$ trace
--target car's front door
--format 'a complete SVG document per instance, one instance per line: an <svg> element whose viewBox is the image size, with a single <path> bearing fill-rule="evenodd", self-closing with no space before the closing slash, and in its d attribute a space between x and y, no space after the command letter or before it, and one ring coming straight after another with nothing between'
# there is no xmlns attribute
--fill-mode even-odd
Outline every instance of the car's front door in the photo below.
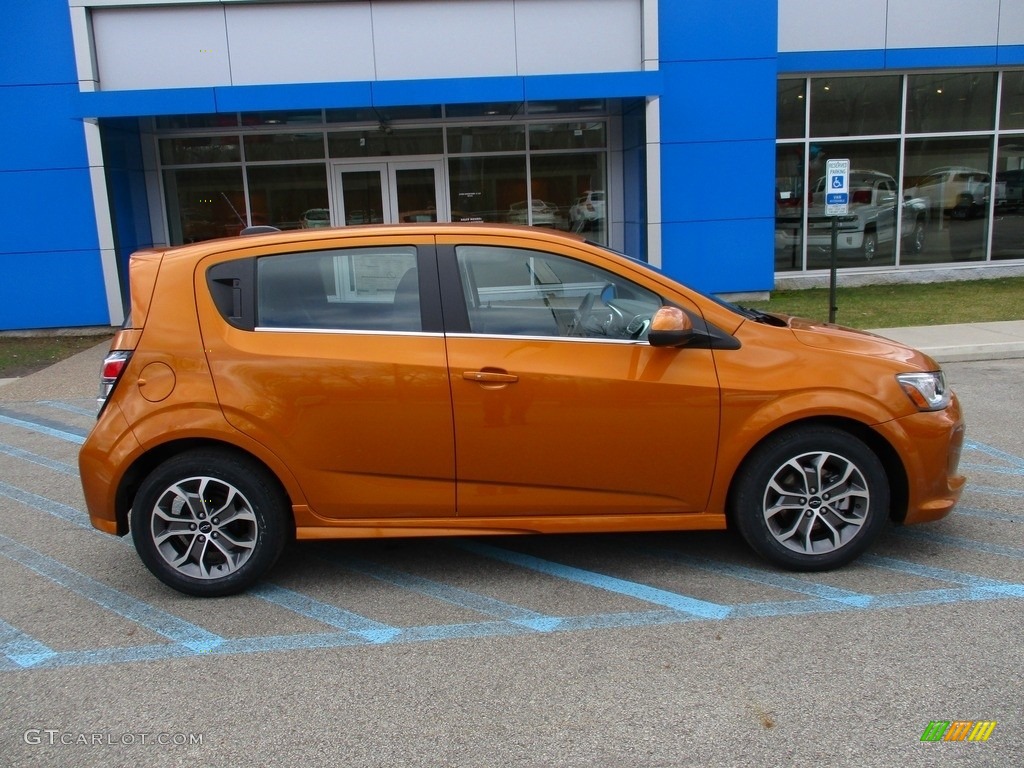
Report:
<svg viewBox="0 0 1024 768"><path fill-rule="evenodd" d="M651 314L663 303L661 297L638 281L586 263L568 245L563 253L540 252L499 238L470 245L458 237L439 237L438 245L445 304L446 339L455 424L458 511L461 517L532 515L595 515L704 511L716 460L719 425L719 388L710 350L656 349L643 340ZM454 283L463 286L459 292L446 290Z"/></svg>

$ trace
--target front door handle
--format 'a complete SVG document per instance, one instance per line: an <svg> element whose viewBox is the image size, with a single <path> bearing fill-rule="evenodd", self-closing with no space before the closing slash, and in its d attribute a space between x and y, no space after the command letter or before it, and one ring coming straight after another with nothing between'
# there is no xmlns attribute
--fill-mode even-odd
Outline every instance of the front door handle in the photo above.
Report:
<svg viewBox="0 0 1024 768"><path fill-rule="evenodd" d="M518 382L518 376L513 374L490 370L479 370L477 371L465 371L462 375L465 380L483 384L505 384Z"/></svg>

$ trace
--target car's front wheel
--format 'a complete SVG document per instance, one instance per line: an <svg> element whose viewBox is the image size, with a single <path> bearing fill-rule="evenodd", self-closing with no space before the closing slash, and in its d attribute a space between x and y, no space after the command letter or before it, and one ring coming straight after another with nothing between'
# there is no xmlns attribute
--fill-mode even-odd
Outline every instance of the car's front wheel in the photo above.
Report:
<svg viewBox="0 0 1024 768"><path fill-rule="evenodd" d="M137 552L150 571L168 586L185 593L200 596L223 596L244 590L267 572L277 560L288 538L287 498L273 477L258 463L246 457L224 451L203 449L178 455L159 465L142 483L131 508L130 528Z"/></svg>
<svg viewBox="0 0 1024 768"><path fill-rule="evenodd" d="M741 468L730 502L730 518L751 547L774 564L796 570L813 571L830 569L846 564L861 554L880 533L889 511L890 495L887 476L879 459L865 443L847 432L826 425L791 429L773 436L756 448Z"/></svg>

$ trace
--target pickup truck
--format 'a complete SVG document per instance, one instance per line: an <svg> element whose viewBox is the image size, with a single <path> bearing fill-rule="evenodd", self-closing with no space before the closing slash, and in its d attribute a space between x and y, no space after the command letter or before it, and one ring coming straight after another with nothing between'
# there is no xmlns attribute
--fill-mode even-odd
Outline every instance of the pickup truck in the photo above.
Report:
<svg viewBox="0 0 1024 768"><path fill-rule="evenodd" d="M854 170L850 172L849 186L850 202L848 215L838 217L838 231L837 248L841 253L858 252L868 263L874 259L881 244L894 243L897 223L898 186L893 177L877 171L867 170ZM825 214L825 177L818 179L809 196L807 243L809 251L831 252L831 217ZM923 250L929 215L927 200L905 196L902 205L904 252L917 254ZM799 209L788 208L779 210L777 217L776 247L791 247L799 243L787 241L798 237L800 225Z"/></svg>

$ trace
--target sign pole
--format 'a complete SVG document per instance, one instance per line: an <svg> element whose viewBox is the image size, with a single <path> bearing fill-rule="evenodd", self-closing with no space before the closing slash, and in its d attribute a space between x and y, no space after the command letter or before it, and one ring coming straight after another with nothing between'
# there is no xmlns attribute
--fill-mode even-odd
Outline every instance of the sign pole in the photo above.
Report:
<svg viewBox="0 0 1024 768"><path fill-rule="evenodd" d="M850 159L833 159L826 162L826 187L825 191L826 215L831 217L831 244L829 306L829 323L835 323L837 308L836 290L837 284L838 217L849 215L849 191Z"/></svg>
<svg viewBox="0 0 1024 768"><path fill-rule="evenodd" d="M838 231L838 218L834 215L831 219L831 247L830 270L829 307L829 323L835 323L836 317L836 313L838 308L836 304L837 300L836 294L837 290L837 253Z"/></svg>

